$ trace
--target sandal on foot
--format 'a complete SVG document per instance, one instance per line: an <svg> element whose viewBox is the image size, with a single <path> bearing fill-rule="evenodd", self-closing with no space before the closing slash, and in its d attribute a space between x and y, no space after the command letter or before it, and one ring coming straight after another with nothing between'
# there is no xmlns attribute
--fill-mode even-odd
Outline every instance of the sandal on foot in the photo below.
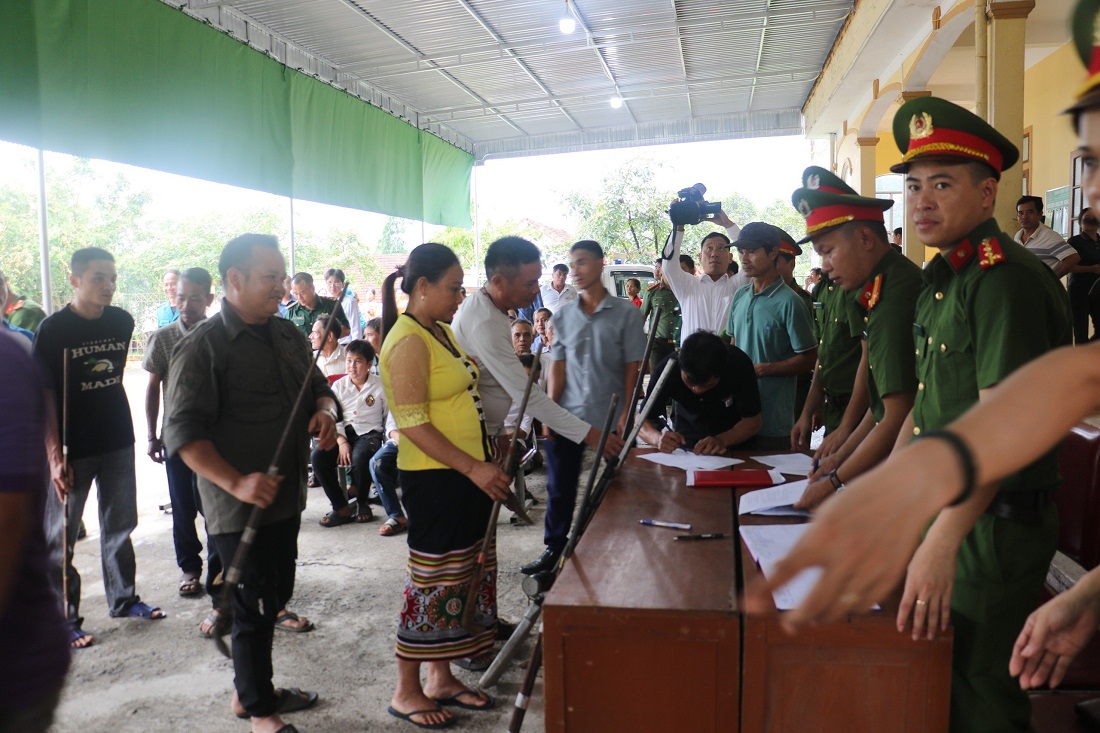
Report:
<svg viewBox="0 0 1100 733"><path fill-rule="evenodd" d="M274 692L277 700L276 714L283 714L295 712L312 707L319 699L318 693L313 691L304 691L296 687L291 688L276 688ZM244 713L236 713L236 717L240 719L247 719L251 716L245 711Z"/></svg>
<svg viewBox="0 0 1100 733"><path fill-rule="evenodd" d="M191 572L184 574L179 581L178 592L181 597L192 597L201 593L203 588L198 574Z"/></svg>
<svg viewBox="0 0 1100 733"><path fill-rule="evenodd" d="M372 509L364 502L358 504L357 510L354 516L354 521L357 523L366 523L374 521L375 518Z"/></svg>
<svg viewBox="0 0 1100 733"><path fill-rule="evenodd" d="M232 625L232 615L230 611L214 608L199 625L198 630L201 636L208 639L212 639L216 636L223 636L228 633ZM205 632L203 629L203 625L209 626Z"/></svg>
<svg viewBox="0 0 1100 733"><path fill-rule="evenodd" d="M442 708L438 707L431 709L420 710L407 713L403 713L390 706L386 710L393 716L403 720L423 729L440 729L447 728L453 725L457 722L457 718L453 716L445 720L438 723L422 723L412 720L413 716L444 712Z"/></svg>
<svg viewBox="0 0 1100 733"><path fill-rule="evenodd" d="M296 613L285 610L277 615L275 622L275 628L284 631L294 633L305 633L311 631L315 628L313 623L308 620L304 626L298 626L286 625L287 620L296 623L302 620Z"/></svg>
<svg viewBox="0 0 1100 733"><path fill-rule="evenodd" d="M78 627L73 627L69 629L69 645L71 649L82 649L92 646L95 642L94 637L90 634ZM89 639L86 643L78 643L85 639Z"/></svg>
<svg viewBox="0 0 1100 733"><path fill-rule="evenodd" d="M333 510L323 516L319 523L321 526L330 528L340 526L355 521L351 514L346 515L340 514L339 510Z"/></svg>
<svg viewBox="0 0 1100 733"><path fill-rule="evenodd" d="M163 620L167 615L158 607L149 605L142 601L135 601L122 616L129 618L139 618L149 620Z"/></svg>
<svg viewBox="0 0 1100 733"><path fill-rule="evenodd" d="M446 698L432 698L432 700L441 706L455 706L463 709L475 711L485 711L493 709L495 702L495 698L487 693L480 692L466 688ZM463 702L459 698L464 695L474 695L479 701L484 698L485 702L479 705Z"/></svg>
<svg viewBox="0 0 1100 733"><path fill-rule="evenodd" d="M405 532L407 529L407 524L395 518L390 518L379 528L379 534L382 536L393 536Z"/></svg>

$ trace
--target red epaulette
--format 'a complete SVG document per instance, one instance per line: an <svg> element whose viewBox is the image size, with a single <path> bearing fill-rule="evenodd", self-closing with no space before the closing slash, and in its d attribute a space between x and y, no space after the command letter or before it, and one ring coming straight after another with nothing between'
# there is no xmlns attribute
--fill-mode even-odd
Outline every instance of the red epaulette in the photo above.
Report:
<svg viewBox="0 0 1100 733"><path fill-rule="evenodd" d="M874 278L866 284L859 297L860 303L869 313L879 301L881 297L881 291L883 279L883 274L880 273Z"/></svg>
<svg viewBox="0 0 1100 733"><path fill-rule="evenodd" d="M996 237L990 237L982 240L978 248L979 258L979 265L982 270L988 269L1006 260L1003 250Z"/></svg>
<svg viewBox="0 0 1100 733"><path fill-rule="evenodd" d="M653 282L650 286L647 287L647 291L652 290L659 287L661 283L657 282Z"/></svg>

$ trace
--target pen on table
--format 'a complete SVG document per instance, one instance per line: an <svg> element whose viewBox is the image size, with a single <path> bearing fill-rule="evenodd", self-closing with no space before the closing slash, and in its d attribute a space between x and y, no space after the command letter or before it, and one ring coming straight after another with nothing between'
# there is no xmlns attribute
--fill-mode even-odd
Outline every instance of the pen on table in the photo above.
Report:
<svg viewBox="0 0 1100 733"><path fill-rule="evenodd" d="M678 535L673 538L675 540L699 540L722 539L728 537L729 535L725 533L706 533L708 534L686 535Z"/></svg>
<svg viewBox="0 0 1100 733"><path fill-rule="evenodd" d="M692 525L688 523L665 522L665 521L647 519L638 520L641 525L682 530L688 530L692 529Z"/></svg>

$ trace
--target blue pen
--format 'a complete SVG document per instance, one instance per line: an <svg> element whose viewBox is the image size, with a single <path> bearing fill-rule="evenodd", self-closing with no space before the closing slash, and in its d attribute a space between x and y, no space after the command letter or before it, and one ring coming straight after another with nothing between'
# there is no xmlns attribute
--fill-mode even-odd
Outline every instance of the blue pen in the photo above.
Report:
<svg viewBox="0 0 1100 733"><path fill-rule="evenodd" d="M813 458L812 461L812 472L810 473L816 473L819 467L819 461L817 458Z"/></svg>
<svg viewBox="0 0 1100 733"><path fill-rule="evenodd" d="M690 530L693 526L689 523L678 523L647 519L638 520L641 525L648 526L674 529L681 530Z"/></svg>

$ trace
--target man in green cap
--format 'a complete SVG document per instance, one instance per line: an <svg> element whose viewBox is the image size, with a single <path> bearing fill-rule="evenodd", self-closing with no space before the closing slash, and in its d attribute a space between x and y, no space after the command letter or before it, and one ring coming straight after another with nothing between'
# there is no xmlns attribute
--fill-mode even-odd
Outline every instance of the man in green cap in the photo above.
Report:
<svg viewBox="0 0 1100 733"><path fill-rule="evenodd" d="M657 375L657 366L674 351L679 343L679 334L681 319L679 302L665 279L663 271L664 260L658 257L654 263L655 282L648 287L643 296L641 309L643 317L648 324L653 309L660 308L660 317L652 327L655 331L649 362L650 372ZM670 266L678 266L670 262Z"/></svg>
<svg viewBox="0 0 1100 733"><path fill-rule="evenodd" d="M1001 171L1018 161L1017 148L983 120L946 100L926 96L903 103L894 119L894 137L904 157L892 170L905 175L906 207L920 243L940 250L923 272L925 287L917 301L914 330L918 382L915 403L898 442L940 431L1020 366L1056 347L1070 344L1069 298L1048 267L1003 232L992 216ZM991 503L976 496L942 511L928 529L909 566L897 620L900 631L911 626L913 638L932 637L950 623L954 626L951 731L1029 731L1029 699L1007 672L1014 640L1039 596L1057 541L1057 512L1049 497L1061 482L1054 450L1003 481Z"/></svg>
<svg viewBox="0 0 1100 733"><path fill-rule="evenodd" d="M803 173L803 187L794 192L791 203L807 218L807 236L822 259L822 270L843 293L850 337L861 340L857 379L864 388L870 409L861 418L858 426L836 452L821 461L797 507L813 509L849 480L873 467L889 454L912 407L917 388L912 330L916 300L923 286L919 267L891 248L884 222L884 211L894 205L891 200L862 197L829 171L812 166Z"/></svg>

